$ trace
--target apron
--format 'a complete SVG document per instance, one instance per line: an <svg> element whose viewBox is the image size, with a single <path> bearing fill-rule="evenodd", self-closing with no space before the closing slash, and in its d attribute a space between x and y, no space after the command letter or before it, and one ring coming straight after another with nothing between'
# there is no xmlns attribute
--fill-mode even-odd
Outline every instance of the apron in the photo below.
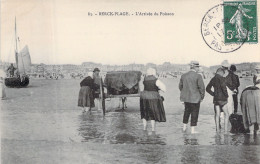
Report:
<svg viewBox="0 0 260 164"><path fill-rule="evenodd" d="M230 113L231 115L234 111L234 107L233 96L233 92L227 87L228 96L228 100L226 101L228 101L227 106L229 115Z"/></svg>

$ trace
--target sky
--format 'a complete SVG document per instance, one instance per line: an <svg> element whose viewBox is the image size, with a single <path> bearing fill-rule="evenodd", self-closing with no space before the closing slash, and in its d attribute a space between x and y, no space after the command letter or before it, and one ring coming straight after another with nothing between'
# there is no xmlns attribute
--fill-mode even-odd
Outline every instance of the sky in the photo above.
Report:
<svg viewBox="0 0 260 164"><path fill-rule="evenodd" d="M222 53L216 52L209 48L204 41L201 34L201 21L206 12L215 5L222 3L222 0L163 0L161 1L151 0L67 0L0 0L1 4L1 56L1 60L7 62L14 62L14 21L16 16L17 22L17 32L20 40L19 47L21 49L26 45L28 45L31 56L32 63L59 64L80 64L83 62L93 62L112 65L116 64L120 65L133 63L142 64L150 63L161 64L164 62L170 62L176 64L184 64L188 63L192 60L197 60L202 65L208 66L220 64L223 60L227 60L231 63L252 62L260 62L260 49L259 44L245 44L239 49L231 53ZM109 11L130 12L128 13L143 12L165 12L174 13L174 16L127 16L123 17L95 16L88 16L88 13L109 12Z"/></svg>

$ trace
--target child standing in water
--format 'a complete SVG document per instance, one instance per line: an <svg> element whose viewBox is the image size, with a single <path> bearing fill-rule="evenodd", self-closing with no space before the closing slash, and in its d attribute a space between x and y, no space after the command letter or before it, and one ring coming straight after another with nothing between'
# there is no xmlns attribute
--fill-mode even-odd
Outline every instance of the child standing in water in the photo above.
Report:
<svg viewBox="0 0 260 164"><path fill-rule="evenodd" d="M222 109L224 113L224 129L226 134L228 131L228 122L229 117L227 105L228 95L225 79L223 76L225 73L224 69L220 68L216 71L216 74L211 80L208 85L207 84L206 90L212 97L213 95L213 101L215 114L215 118L216 130L218 133L220 130L220 113ZM214 91L211 90L212 86L214 90Z"/></svg>

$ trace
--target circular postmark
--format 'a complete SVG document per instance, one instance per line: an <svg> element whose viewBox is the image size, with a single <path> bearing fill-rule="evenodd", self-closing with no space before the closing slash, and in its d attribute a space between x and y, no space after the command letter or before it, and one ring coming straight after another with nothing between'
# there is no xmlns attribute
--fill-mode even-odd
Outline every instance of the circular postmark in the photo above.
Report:
<svg viewBox="0 0 260 164"><path fill-rule="evenodd" d="M224 6L227 4L220 4L215 6L208 10L206 14L204 16L201 23L201 33L204 40L207 45L212 49L218 52L223 53L229 53L237 50L244 44L247 39L246 37L239 40L239 41L231 43L225 43L225 36L228 37L223 24L231 22L230 21L230 20L226 18L224 18ZM242 12L237 8L235 9L239 12ZM246 32L246 36L248 32L248 30L247 29ZM247 26L247 22L243 22L246 24Z"/></svg>

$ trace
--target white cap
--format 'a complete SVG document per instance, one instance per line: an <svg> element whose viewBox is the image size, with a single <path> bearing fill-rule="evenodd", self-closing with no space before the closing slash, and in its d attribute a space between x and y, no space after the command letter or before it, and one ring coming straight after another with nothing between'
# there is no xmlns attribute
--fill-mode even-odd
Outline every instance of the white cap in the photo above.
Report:
<svg viewBox="0 0 260 164"><path fill-rule="evenodd" d="M199 62L197 61L191 61L189 65L195 67L200 67Z"/></svg>
<svg viewBox="0 0 260 164"><path fill-rule="evenodd" d="M87 71L87 76L89 76L93 78L93 72L89 71L88 73Z"/></svg>
<svg viewBox="0 0 260 164"><path fill-rule="evenodd" d="M150 68L147 69L147 75L154 75L155 77L156 73L156 70L155 69L150 67Z"/></svg>
<svg viewBox="0 0 260 164"><path fill-rule="evenodd" d="M229 62L227 61L229 60L224 60L221 64L222 67L229 68L230 66Z"/></svg>
<svg viewBox="0 0 260 164"><path fill-rule="evenodd" d="M256 65L255 69L258 70L260 69L260 65Z"/></svg>

